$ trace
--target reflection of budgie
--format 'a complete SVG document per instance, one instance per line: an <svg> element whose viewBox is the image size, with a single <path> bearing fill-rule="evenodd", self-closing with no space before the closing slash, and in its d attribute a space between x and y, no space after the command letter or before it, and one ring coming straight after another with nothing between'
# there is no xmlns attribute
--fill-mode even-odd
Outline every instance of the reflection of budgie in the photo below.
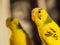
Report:
<svg viewBox="0 0 60 45"><path fill-rule="evenodd" d="M31 41L30 43L31 39L30 41L29 37L22 28L19 23L17 19L15 18L8 18L6 21L7 26L12 32L10 40L11 45L31 45Z"/></svg>
<svg viewBox="0 0 60 45"><path fill-rule="evenodd" d="M46 11L46 10L38 8L36 8L32 10L32 20L36 23L38 30L39 35L42 41L42 43L44 43L46 45L60 45L60 30L57 24L51 19Z"/></svg>
<svg viewBox="0 0 60 45"><path fill-rule="evenodd" d="M33 25L33 24L31 20L30 19L30 13L29 13L31 9L30 2L28 0L22 1L24 0L20 0L18 1L17 1L13 3L12 4L11 9L12 7L11 11L12 9L12 16L18 19L20 24L21 24L22 27L29 36L31 38L32 42L33 45L35 45L34 39L34 35L33 28L34 30Z"/></svg>

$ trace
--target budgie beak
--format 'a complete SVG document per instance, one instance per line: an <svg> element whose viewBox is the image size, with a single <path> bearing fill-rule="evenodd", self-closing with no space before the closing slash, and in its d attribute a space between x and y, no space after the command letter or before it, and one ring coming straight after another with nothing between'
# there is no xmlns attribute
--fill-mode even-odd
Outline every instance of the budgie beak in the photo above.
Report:
<svg viewBox="0 0 60 45"><path fill-rule="evenodd" d="M6 21L6 26L9 27L10 25L10 20L8 18Z"/></svg>
<svg viewBox="0 0 60 45"><path fill-rule="evenodd" d="M9 27L11 22L13 19L14 18L7 18L6 23L7 27Z"/></svg>
<svg viewBox="0 0 60 45"><path fill-rule="evenodd" d="M35 13L32 13L32 20L35 21L36 17Z"/></svg>

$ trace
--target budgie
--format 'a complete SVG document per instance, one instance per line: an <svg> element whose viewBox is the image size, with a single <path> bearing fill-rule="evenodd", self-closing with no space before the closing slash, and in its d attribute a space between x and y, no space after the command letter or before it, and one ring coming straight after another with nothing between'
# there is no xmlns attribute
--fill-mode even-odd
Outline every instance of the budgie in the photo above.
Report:
<svg viewBox="0 0 60 45"><path fill-rule="evenodd" d="M12 33L9 40L10 40L10 45L31 45L31 41L28 35L23 29L19 23L18 19L16 18L7 18L6 22L6 26L10 29Z"/></svg>
<svg viewBox="0 0 60 45"><path fill-rule="evenodd" d="M34 8L32 11L32 21L36 24L38 31L38 33L42 42L43 45L60 45L60 29L56 22L51 18L46 10L42 8Z"/></svg>
<svg viewBox="0 0 60 45"><path fill-rule="evenodd" d="M35 45L34 36L33 28L34 30L33 25L30 19L30 13L31 7L29 1L25 0L26 1L20 0L18 1L17 1L13 3L11 9L12 7L11 12L12 10L12 16L18 19L20 24L21 24L22 27L29 36L31 38L32 42L33 45Z"/></svg>

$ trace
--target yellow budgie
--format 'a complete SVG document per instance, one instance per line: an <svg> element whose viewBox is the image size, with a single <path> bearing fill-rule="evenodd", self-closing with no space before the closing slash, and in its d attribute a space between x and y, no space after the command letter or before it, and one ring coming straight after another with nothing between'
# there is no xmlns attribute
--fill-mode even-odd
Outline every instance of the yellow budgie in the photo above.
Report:
<svg viewBox="0 0 60 45"><path fill-rule="evenodd" d="M42 41L43 45L60 45L60 28L59 27L51 17L50 19L50 17L46 10L42 8L34 8L32 11L32 19L33 21L36 25L38 29L38 31L40 38Z"/></svg>
<svg viewBox="0 0 60 45"><path fill-rule="evenodd" d="M22 28L19 23L18 19L14 18L8 18L6 21L7 28L8 27L11 31L12 33L10 39L10 45L31 45L31 41L28 35Z"/></svg>

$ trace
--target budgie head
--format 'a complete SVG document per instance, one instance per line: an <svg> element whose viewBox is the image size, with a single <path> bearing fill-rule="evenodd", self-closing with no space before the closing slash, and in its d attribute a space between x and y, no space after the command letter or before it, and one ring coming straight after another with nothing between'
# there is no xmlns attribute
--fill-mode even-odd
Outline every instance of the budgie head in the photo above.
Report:
<svg viewBox="0 0 60 45"><path fill-rule="evenodd" d="M41 25L46 22L46 19L48 22L48 18L49 20L48 14L46 10L42 8L34 8L32 11L32 19L37 25Z"/></svg>
<svg viewBox="0 0 60 45"><path fill-rule="evenodd" d="M11 28L9 29L16 28L17 27L19 23L18 20L19 19L13 18L7 18L6 23L7 27Z"/></svg>

